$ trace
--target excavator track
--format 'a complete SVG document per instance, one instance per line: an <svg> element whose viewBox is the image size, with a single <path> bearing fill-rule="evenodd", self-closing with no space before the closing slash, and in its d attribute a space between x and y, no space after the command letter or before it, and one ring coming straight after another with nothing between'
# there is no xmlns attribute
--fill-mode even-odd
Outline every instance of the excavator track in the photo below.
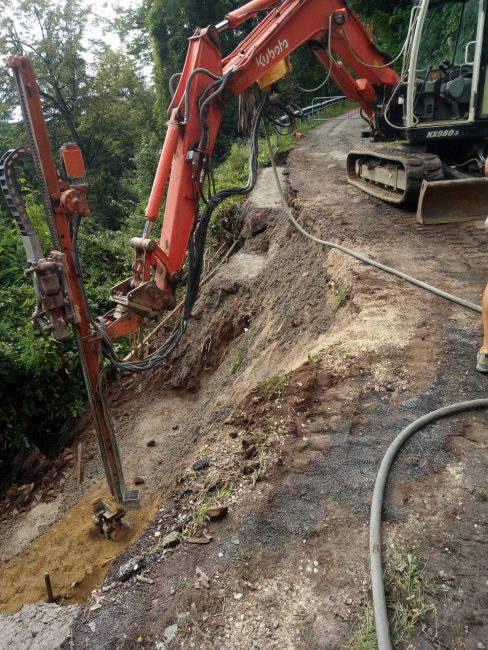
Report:
<svg viewBox="0 0 488 650"><path fill-rule="evenodd" d="M444 179L444 174L442 162L438 156L430 153L403 151L398 147L390 147L382 145L373 145L369 147L352 151L347 156L347 173L348 181L374 197L394 204L412 206L417 205L423 181L440 181Z"/></svg>

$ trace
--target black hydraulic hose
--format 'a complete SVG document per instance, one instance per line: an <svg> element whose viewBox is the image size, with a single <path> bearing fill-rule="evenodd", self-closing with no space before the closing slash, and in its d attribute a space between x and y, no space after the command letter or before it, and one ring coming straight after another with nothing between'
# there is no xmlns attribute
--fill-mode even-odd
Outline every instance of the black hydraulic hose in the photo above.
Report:
<svg viewBox="0 0 488 650"><path fill-rule="evenodd" d="M385 591L384 586L381 547L382 543L381 536L381 517L385 487L391 467L396 456L403 445L413 434L429 424L441 418L474 409L488 408L488 399L478 399L471 401L466 401L446 406L422 416L404 429L392 442L383 459L376 479L372 501L370 517L370 564L373 602L377 640L379 650L391 650L392 646L390 638Z"/></svg>

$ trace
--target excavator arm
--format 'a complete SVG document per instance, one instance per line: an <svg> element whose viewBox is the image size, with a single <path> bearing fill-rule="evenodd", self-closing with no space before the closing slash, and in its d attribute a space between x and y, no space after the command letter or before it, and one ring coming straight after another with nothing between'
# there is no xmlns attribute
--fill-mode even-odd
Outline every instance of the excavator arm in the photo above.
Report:
<svg viewBox="0 0 488 650"><path fill-rule="evenodd" d="M27 57L13 56L8 63L16 78L33 158L39 179L54 250L45 258L34 259L29 271L34 277L43 316L58 339L64 337L68 322L73 328L96 427L109 488L119 507L112 511L102 506L94 513L105 532L113 530L112 520L120 519L126 508L136 504L138 495L125 489L119 452L103 396L103 355L120 370L133 372L151 369L167 357L183 334L198 288L201 252L209 219L215 206L228 195L252 190L253 174L247 188L233 188L208 197L204 196L204 183L211 172L211 160L226 102L257 84L266 97L279 79L290 71L289 56L304 43L310 44L315 55L348 97L359 104L374 125L377 91L395 87L399 82L398 74L388 65L346 0L254 0L230 13L217 25L197 30L190 40L186 60L170 106L167 132L146 212L146 220L142 235L131 240L135 253L133 276L112 289L112 297L118 306L100 319L92 319L86 298L76 250L76 234L80 218L89 214L81 153L75 144L66 145L61 152L67 180L60 180L51 151L32 65ZM182 319L167 344L140 362L128 362L116 358L111 341L134 331L147 318L175 305L175 291L188 253L190 263L189 282L185 307ZM224 30L233 29L264 11L268 13L231 54L222 59L219 34ZM151 230L160 213L166 193L164 219L159 243L150 238ZM265 98L258 109L252 133L256 145L259 124L268 103Z"/></svg>
<svg viewBox="0 0 488 650"><path fill-rule="evenodd" d="M311 44L315 55L347 97L358 103L373 122L377 86L395 87L400 81L397 74L386 62L357 16L346 0L286 0L279 2L268 0L255 0L228 14L219 25L197 30L190 42L186 60L177 88L169 109L170 118L165 141L146 213L146 234L158 216L165 191L168 187L159 249L171 265L163 264L161 252L156 263L156 285L166 295L173 293L172 279L182 268L200 197L199 180L212 154L219 129L225 102L257 83L262 87L272 83L289 70L288 56L305 43ZM268 8L268 14L228 57L221 59L218 32L234 28ZM209 103L199 108L199 99L211 88L218 88ZM339 55L343 61L335 61L334 54ZM206 134L201 132L204 123Z"/></svg>

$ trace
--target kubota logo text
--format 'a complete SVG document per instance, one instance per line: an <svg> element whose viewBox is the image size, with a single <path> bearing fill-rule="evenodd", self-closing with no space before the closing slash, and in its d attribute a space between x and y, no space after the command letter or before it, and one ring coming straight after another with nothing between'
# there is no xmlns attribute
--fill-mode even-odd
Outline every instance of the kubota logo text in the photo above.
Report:
<svg viewBox="0 0 488 650"><path fill-rule="evenodd" d="M273 60L278 57L289 48L289 42L285 39L279 41L275 47L269 47L267 51L260 54L256 59L257 65L260 67L265 67Z"/></svg>

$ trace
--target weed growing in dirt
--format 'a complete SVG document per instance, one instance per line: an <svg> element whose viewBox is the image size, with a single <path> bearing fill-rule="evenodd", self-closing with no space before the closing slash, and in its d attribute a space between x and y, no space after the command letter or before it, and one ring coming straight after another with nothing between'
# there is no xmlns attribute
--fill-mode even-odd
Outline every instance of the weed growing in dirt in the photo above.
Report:
<svg viewBox="0 0 488 650"><path fill-rule="evenodd" d="M435 610L434 605L427 602L426 597L428 590L425 578L425 566L413 553L407 552L395 563L393 569L385 573L385 584L390 594L391 606L393 610L393 631L395 638L399 641L414 634L417 624L423 624L428 613Z"/></svg>
<svg viewBox="0 0 488 650"><path fill-rule="evenodd" d="M267 452L268 434L264 431L255 431L253 435L256 441L256 445L257 449L256 456L259 465L250 475L253 485L265 474L267 467Z"/></svg>
<svg viewBox="0 0 488 650"><path fill-rule="evenodd" d="M286 385L286 381L283 377L277 376L273 376L262 380L255 386L252 392L256 394L260 397L266 400L274 399L277 400L281 399L283 389Z"/></svg>
<svg viewBox="0 0 488 650"><path fill-rule="evenodd" d="M365 609L358 628L350 642L349 650L377 650L378 644L375 630L373 609L372 602L368 601L366 604Z"/></svg>
<svg viewBox="0 0 488 650"><path fill-rule="evenodd" d="M416 632L424 634L431 642L436 640L426 633L426 617L431 612L435 617L435 606L427 602L426 597L429 591L425 578L425 566L412 552L404 551L395 558L390 558L388 564L390 568L386 570L384 577L387 594L388 610L393 613L390 617L390 629L394 647L414 636ZM350 642L349 650L377 650L377 643L372 602L368 601L365 606L356 630Z"/></svg>
<svg viewBox="0 0 488 650"><path fill-rule="evenodd" d="M349 289L344 286L339 288L336 294L333 307L334 312L338 311L338 310L349 298Z"/></svg>
<svg viewBox="0 0 488 650"><path fill-rule="evenodd" d="M317 352L313 353L309 353L307 358L310 363L314 363L319 361L320 359L320 352Z"/></svg>
<svg viewBox="0 0 488 650"><path fill-rule="evenodd" d="M213 507L221 504L224 499L227 499L230 493L230 488L226 486L216 490L212 487L205 488L198 496L195 504L190 514L190 519L188 527L184 531L184 536L192 536L202 529L209 520L208 514L208 510Z"/></svg>
<svg viewBox="0 0 488 650"><path fill-rule="evenodd" d="M246 353L241 349L236 351L232 357L230 367L228 372L229 376L234 376L241 366L245 359Z"/></svg>

